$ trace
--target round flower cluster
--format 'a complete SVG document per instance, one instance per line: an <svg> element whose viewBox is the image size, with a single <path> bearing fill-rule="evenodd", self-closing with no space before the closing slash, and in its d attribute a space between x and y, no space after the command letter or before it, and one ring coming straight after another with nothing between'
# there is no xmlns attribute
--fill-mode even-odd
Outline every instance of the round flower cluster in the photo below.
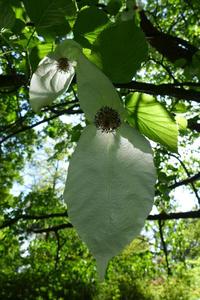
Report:
<svg viewBox="0 0 200 300"><path fill-rule="evenodd" d="M102 132L106 132L106 133L115 131L121 124L119 113L115 110L114 109L107 106L104 106L96 113L94 121L96 127L102 131Z"/></svg>

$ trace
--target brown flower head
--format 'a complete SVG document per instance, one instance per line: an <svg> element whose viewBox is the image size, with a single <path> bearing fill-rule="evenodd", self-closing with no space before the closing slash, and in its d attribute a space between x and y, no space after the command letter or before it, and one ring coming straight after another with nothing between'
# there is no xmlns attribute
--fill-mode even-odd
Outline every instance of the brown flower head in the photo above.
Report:
<svg viewBox="0 0 200 300"><path fill-rule="evenodd" d="M62 57L58 59L57 62L57 69L60 71L67 72L69 68L69 62L67 58L63 57Z"/></svg>
<svg viewBox="0 0 200 300"><path fill-rule="evenodd" d="M121 124L119 113L115 110L114 109L107 106L104 106L96 113L94 121L96 127L102 131L102 132L106 132L106 133L115 131Z"/></svg>

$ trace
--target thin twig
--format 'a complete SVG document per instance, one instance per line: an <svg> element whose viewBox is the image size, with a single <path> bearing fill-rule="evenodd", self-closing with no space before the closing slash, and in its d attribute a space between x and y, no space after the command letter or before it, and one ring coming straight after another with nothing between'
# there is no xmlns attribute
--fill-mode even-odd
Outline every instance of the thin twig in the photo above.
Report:
<svg viewBox="0 0 200 300"><path fill-rule="evenodd" d="M190 184L200 179L200 172L196 174L181 181L177 182L176 182L173 184L167 187L170 189L173 189L180 186Z"/></svg>
<svg viewBox="0 0 200 300"><path fill-rule="evenodd" d="M163 233L164 221L158 220L159 230L160 237L163 250L165 257L166 264L167 270L167 274L170 275L172 274L169 264L168 255L167 245L165 241Z"/></svg>
<svg viewBox="0 0 200 300"><path fill-rule="evenodd" d="M29 130L39 125L54 119L62 115L67 114L78 114L82 112L83 111L77 110L73 110L73 107L68 108L70 109L63 110L59 112L56 112L56 114L50 117L44 119L34 124L28 126L24 126L24 127L17 130L3 138L0 142L0 144L4 143L5 141L14 136L18 134L27 130Z"/></svg>
<svg viewBox="0 0 200 300"><path fill-rule="evenodd" d="M60 241L60 237L57 229L55 232L55 234L57 242L57 248L55 260L55 269L56 271L58 266L59 260L59 255L61 246Z"/></svg>
<svg viewBox="0 0 200 300"><path fill-rule="evenodd" d="M171 156L177 159L180 163L188 177L191 177L191 175L183 161L178 157L175 155L171 153L170 152L170 156ZM198 194L198 192L192 180L190 183L190 184L198 201L198 202L200 206L200 198Z"/></svg>

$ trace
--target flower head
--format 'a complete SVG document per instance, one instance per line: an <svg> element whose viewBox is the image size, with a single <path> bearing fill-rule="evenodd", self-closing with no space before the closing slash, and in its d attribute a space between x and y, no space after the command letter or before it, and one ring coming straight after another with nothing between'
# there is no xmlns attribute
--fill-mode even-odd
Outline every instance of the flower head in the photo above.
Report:
<svg viewBox="0 0 200 300"><path fill-rule="evenodd" d="M120 116L119 115L117 111L107 106L104 106L96 113L94 122L96 127L102 131L102 132L106 132L106 133L115 131L121 124Z"/></svg>

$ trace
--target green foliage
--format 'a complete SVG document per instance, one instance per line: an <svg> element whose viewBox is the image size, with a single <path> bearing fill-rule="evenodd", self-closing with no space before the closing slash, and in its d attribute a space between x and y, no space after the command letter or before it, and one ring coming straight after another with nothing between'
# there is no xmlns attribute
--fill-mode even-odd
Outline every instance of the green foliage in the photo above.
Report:
<svg viewBox="0 0 200 300"><path fill-rule="evenodd" d="M199 222L195 220L179 220L161 221L161 226L166 249L165 253L158 222L147 222L143 233L146 237L140 236L119 255L110 260L103 284L97 282L96 265L92 255L71 227L66 204L63 195L66 172L74 148L85 133L84 127L98 125L99 110L111 107L119 113L121 124L127 121L138 128L141 133L153 140L154 160L158 176L153 213L164 214L179 211L195 199L192 209L197 209L199 181L190 179L199 174L199 106L199 51L192 53L190 45L199 49L199 1L165 1L143 1L143 7L136 7L135 1L103 0L35 1L1 0L0 5L0 193L0 299L86 299L153 299L198 300L200 296L199 231ZM118 193L123 200L130 187L138 195L137 216L132 204L124 207L124 200L117 205L134 225L143 208L142 200L138 205L144 186L134 170L144 178L146 169L143 159L138 160L137 168L130 172L124 169L128 160L126 156L123 161L113 167L124 186L129 186L124 192L118 181L114 184L113 193ZM43 91L37 98L40 112L36 114L31 110L28 93L30 80L37 72L39 62L53 53L55 71L60 57L68 58L76 69L76 75L63 85L63 77L67 80L65 72L55 80L49 77L51 66L39 90L36 83L35 93ZM102 152L98 151L93 170L89 170L91 182L103 182L106 167L109 171L116 160L111 157L105 164L108 137L119 137L120 127L116 132L98 133L107 137L101 144ZM80 175L74 185L76 199L80 199L85 186L81 189L81 181L86 182L91 159L87 155L88 167L79 171ZM153 31L151 26L147 26L151 33L145 35L141 29L141 8L155 29L166 34L163 41L163 35ZM137 92L143 93L140 99L139 112L135 114L135 105L131 108L130 115L126 114L125 105L128 99L138 98ZM184 51L189 57L178 59L173 63L159 51L164 48L169 56ZM141 139L140 134L129 128L130 138L127 144L135 145L135 135ZM154 93L156 100L151 98L151 107L144 99L144 93ZM94 141L89 140L82 154L92 152ZM53 95L53 99L47 95L44 103L44 85ZM174 119L179 127L178 154L174 154L169 151L177 151L177 129ZM131 225L124 233L123 239L128 231L134 237L135 227ZM82 225L100 218L98 212ZM106 209L101 209L102 225L106 219ZM181 38L185 40L182 50L178 46ZM89 199L100 199L94 192ZM102 231L101 222L95 233ZM111 239L107 240L106 246L112 246ZM112 129L109 124L104 121L104 127ZM123 217L116 206L117 216ZM101 200L107 208L106 197ZM103 242L98 249L104 249ZM79 210L76 217L82 216ZM172 35L174 43L169 42ZM179 203L186 203L182 208ZM82 160L79 167L85 164ZM99 175L95 166L99 168Z"/></svg>
<svg viewBox="0 0 200 300"><path fill-rule="evenodd" d="M147 45L144 36L143 32L136 26L134 19L127 21L122 21L119 19L116 23L112 24L106 28L100 33L95 42L93 46L93 49L97 63L111 80L116 83L128 82L132 79L136 72L140 67L142 61L146 60L147 50Z"/></svg>
<svg viewBox="0 0 200 300"><path fill-rule="evenodd" d="M1 17L0 22L0 30L3 30L7 28L7 29L12 28L15 22L15 15L8 1L2 1L0 4Z"/></svg>
<svg viewBox="0 0 200 300"><path fill-rule="evenodd" d="M27 13L30 19L34 24L38 33L43 35L47 38L49 36L54 38L59 35L60 36L67 34L70 30L69 24L66 20L66 16L70 17L75 15L76 11L75 4L73 0L67 0L69 1L62 0L56 1L50 0L37 0L33 2L32 1L24 0L23 2Z"/></svg>
<svg viewBox="0 0 200 300"><path fill-rule="evenodd" d="M110 0L108 3L107 8L108 12L112 15L116 15L119 11L122 5L122 0Z"/></svg>
<svg viewBox="0 0 200 300"><path fill-rule="evenodd" d="M80 11L77 16L77 18L74 27L74 39L78 42L84 47L87 48L91 48L91 43L93 43L96 38L97 35L102 31L109 20L106 13L99 9L94 6L90 6L92 7L86 7L81 10Z"/></svg>

